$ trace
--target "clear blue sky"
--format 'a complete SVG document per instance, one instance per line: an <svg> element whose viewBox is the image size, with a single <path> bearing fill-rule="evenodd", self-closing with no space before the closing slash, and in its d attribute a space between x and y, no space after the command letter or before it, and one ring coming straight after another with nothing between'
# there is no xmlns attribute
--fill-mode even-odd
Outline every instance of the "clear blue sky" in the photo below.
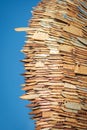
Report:
<svg viewBox="0 0 87 130"><path fill-rule="evenodd" d="M25 33L23 32L18 33L14 31L14 28L17 27L23 27L28 25L28 21L31 17L31 11L33 6L37 5L37 3L41 0L0 0L0 91L0 130L34 130L34 128L33 121L29 118L32 117L28 115L28 112L32 110L26 108L25 106L26 106L28 102L26 101L20 100L19 97L21 95L24 93L21 89L21 88L20 84L24 83L24 78L19 75L24 72L23 64L18 61L22 59L23 59L24 55L21 53L20 52L21 49L24 44L25 37Z"/></svg>

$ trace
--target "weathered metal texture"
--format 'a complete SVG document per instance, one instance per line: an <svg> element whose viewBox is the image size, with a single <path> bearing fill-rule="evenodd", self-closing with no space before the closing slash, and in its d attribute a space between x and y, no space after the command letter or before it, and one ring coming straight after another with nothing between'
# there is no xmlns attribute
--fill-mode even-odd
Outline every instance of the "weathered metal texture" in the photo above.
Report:
<svg viewBox="0 0 87 130"><path fill-rule="evenodd" d="M25 55L25 59L21 61L24 62L25 71L24 75L25 79L25 83L22 88L26 93L20 98L28 100L32 102L27 106L32 108L32 112L30 114L35 115L31 118L36 120L36 126L35 130L87 130L87 4L86 0L42 0L33 11L33 16L29 23L29 27L25 28L19 28L15 30L20 31L26 31L26 35L27 39L24 46L22 51Z"/></svg>

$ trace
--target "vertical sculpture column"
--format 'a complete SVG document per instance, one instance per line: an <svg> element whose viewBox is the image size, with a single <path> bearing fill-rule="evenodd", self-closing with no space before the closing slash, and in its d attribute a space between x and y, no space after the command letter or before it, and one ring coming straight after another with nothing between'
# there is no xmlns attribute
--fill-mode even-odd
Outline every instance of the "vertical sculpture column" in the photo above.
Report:
<svg viewBox="0 0 87 130"><path fill-rule="evenodd" d="M27 39L24 46L22 51L25 55L25 59L21 61L24 62L25 73L23 74L25 78L25 83L22 89L26 92L21 98L32 102L27 106L32 108L31 114L33 115L32 119L36 120L36 126L35 130L87 130L87 18L87 8L86 6L87 2L84 0L52 0L46 1L48 0L42 0L33 11L33 16L29 23L29 27L23 28L16 28L16 31L26 31L26 35Z"/></svg>

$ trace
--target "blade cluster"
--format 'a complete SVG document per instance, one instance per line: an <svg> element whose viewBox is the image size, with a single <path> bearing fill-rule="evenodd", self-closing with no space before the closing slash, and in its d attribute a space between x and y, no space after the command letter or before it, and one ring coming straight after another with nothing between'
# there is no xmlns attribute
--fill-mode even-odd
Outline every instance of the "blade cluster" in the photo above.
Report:
<svg viewBox="0 0 87 130"><path fill-rule="evenodd" d="M32 108L32 112L30 114L34 115L32 118L36 120L36 126L35 130L87 130L87 4L86 0L44 0L38 4L36 8L34 8L33 12L33 16L29 23L29 27L16 29L18 31L26 31L27 35L26 34L27 40L22 50L25 55L25 59L23 60L25 69L26 70L24 74L25 80L25 84L23 85L23 89L26 93L20 98L32 101L28 106Z"/></svg>

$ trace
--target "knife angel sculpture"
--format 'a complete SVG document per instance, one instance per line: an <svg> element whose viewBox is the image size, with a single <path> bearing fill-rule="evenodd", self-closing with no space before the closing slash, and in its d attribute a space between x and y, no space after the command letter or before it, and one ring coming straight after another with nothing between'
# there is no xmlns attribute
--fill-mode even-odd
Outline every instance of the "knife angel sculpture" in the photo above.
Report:
<svg viewBox="0 0 87 130"><path fill-rule="evenodd" d="M36 120L35 130L87 130L87 1L85 0L42 0L33 10L32 14L33 14L32 18L29 22L29 26L24 28L16 28L15 31L26 31L26 39L25 44L22 51L25 55L25 59L21 60L24 62L25 73L23 74L25 78L25 83L22 88L26 93L20 97L32 102L27 106L33 109L31 113L33 115L32 119Z"/></svg>

